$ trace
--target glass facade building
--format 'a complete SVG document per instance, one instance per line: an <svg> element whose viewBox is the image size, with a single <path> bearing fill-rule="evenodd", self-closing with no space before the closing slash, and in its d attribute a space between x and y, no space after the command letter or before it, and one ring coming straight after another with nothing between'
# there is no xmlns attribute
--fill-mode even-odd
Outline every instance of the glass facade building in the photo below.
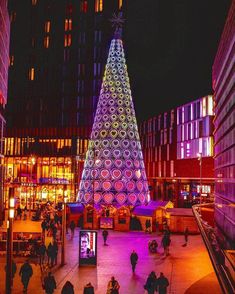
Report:
<svg viewBox="0 0 235 294"><path fill-rule="evenodd" d="M222 243L225 248L235 248L235 178L235 95L234 84L235 76L234 67L235 57L234 53L235 41L235 3L233 0L232 2L220 41L213 67L213 82L215 105L215 117L214 121L215 127L214 135L215 143L214 147L215 157L215 220Z"/></svg>
<svg viewBox="0 0 235 294"><path fill-rule="evenodd" d="M170 200L174 202L175 206L181 206L186 207L199 202L200 188L202 191L203 201L208 201L213 198L214 188L214 177L213 170L214 166L213 151L213 120L214 116L213 103L213 97L210 95L195 100L152 118L142 123L140 127L140 134L146 170L151 192L152 199L159 199ZM200 165L198 159L199 153L202 157L202 171L200 175Z"/></svg>

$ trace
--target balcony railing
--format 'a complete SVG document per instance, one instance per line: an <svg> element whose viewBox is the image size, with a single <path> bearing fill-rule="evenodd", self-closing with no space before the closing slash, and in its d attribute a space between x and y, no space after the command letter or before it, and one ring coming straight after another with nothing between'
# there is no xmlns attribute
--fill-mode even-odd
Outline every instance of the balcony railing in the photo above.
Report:
<svg viewBox="0 0 235 294"><path fill-rule="evenodd" d="M209 225L207 221L203 220L202 213L203 208L210 208L214 209L214 204L208 203L209 204L194 205L192 208L199 228L203 239L206 246L213 266L219 282L222 291L226 294L235 293L235 268L233 260L229 256L223 248L222 249L218 241L216 233L216 228Z"/></svg>

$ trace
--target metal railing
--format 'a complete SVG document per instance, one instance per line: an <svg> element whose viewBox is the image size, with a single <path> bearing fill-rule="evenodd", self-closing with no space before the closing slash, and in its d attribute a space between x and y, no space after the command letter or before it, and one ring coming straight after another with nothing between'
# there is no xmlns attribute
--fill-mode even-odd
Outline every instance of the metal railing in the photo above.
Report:
<svg viewBox="0 0 235 294"><path fill-rule="evenodd" d="M224 261L227 257L224 252L221 248L217 240L214 228L210 226L207 222L202 219L201 210L203 208L214 208L214 204L208 203L207 204L195 205L192 208L200 231L204 242L206 246L213 266L218 280L221 288L224 294L231 294L235 293L235 283L229 270L226 266Z"/></svg>

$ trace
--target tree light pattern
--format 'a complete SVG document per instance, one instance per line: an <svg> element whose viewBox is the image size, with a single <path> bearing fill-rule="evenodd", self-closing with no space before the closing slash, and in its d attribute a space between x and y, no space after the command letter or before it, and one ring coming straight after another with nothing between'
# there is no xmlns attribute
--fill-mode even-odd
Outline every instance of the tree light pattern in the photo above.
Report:
<svg viewBox="0 0 235 294"><path fill-rule="evenodd" d="M90 203L111 205L135 205L147 203L150 200L146 175L134 108L131 93L124 53L122 41L118 36L111 41L110 48L102 84L95 117L85 161L77 199L78 201L86 204Z"/></svg>

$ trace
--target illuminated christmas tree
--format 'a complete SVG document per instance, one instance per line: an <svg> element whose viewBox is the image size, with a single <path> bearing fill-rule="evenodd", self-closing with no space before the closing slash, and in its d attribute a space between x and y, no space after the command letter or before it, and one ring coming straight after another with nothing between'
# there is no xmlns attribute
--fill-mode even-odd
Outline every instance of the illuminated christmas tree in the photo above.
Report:
<svg viewBox="0 0 235 294"><path fill-rule="evenodd" d="M123 44L117 29L114 37L111 43L98 103L95 117L81 180L78 195L78 201L86 204L93 203L98 203L107 205L111 204L128 205L135 205L147 203L149 200L149 195L148 186L136 119L127 70L123 48Z"/></svg>

